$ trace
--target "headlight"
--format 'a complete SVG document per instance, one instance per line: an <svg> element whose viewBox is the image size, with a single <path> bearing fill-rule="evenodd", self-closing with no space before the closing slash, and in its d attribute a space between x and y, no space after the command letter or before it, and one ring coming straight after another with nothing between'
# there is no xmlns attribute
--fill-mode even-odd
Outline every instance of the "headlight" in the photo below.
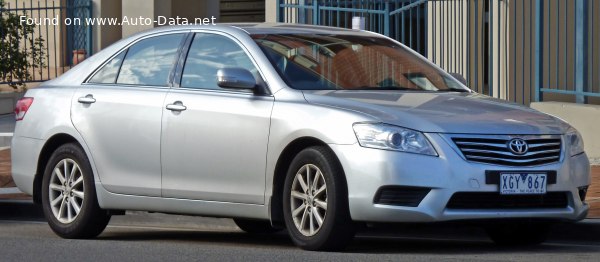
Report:
<svg viewBox="0 0 600 262"><path fill-rule="evenodd" d="M361 146L371 148L390 150L437 156L437 154L433 147L424 134L418 131L380 123L357 123L353 125L354 131Z"/></svg>
<svg viewBox="0 0 600 262"><path fill-rule="evenodd" d="M570 148L569 153L570 151L570 156L574 156L580 154L584 152L584 144L580 134L576 129L572 128L570 128L566 135L566 142Z"/></svg>

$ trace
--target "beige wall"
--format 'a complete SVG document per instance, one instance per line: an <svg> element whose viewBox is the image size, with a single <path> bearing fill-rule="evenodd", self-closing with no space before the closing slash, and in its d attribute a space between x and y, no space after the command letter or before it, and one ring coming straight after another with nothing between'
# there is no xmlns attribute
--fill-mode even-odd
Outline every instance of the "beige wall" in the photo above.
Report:
<svg viewBox="0 0 600 262"><path fill-rule="evenodd" d="M535 109L554 116L561 118L573 126L582 134L584 142L585 150L589 158L595 162L600 163L600 124L597 123L600 118L600 105L586 105L570 103L556 102L545 102L537 103L535 102L531 103L531 107Z"/></svg>
<svg viewBox="0 0 600 262"><path fill-rule="evenodd" d="M93 50L95 54L97 52L122 38L122 30L121 26L96 25L92 28L93 40ZM121 4L122 0L92 0L93 10L92 17L113 18L118 18L122 17L121 13L122 11Z"/></svg>
<svg viewBox="0 0 600 262"><path fill-rule="evenodd" d="M266 0L265 3L265 21L268 22L277 22L276 11L277 13L277 5L278 1L276 0Z"/></svg>

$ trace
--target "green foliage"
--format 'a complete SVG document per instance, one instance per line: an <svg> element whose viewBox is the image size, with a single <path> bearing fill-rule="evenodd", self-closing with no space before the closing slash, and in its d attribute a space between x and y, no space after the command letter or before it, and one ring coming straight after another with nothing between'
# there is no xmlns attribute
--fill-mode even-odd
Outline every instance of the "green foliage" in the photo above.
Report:
<svg viewBox="0 0 600 262"><path fill-rule="evenodd" d="M33 33L35 26L20 23L20 15L27 16L25 11L21 14L5 11L5 0L0 0L0 82L6 82L15 89L21 87L25 87L25 82L32 79L32 73L36 71L41 75L45 64L44 40L40 37L35 38Z"/></svg>

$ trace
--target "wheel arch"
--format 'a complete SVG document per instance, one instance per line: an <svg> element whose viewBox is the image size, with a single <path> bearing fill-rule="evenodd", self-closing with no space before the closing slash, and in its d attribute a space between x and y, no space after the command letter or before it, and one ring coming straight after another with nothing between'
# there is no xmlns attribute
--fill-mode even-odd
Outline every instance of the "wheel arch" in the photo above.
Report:
<svg viewBox="0 0 600 262"><path fill-rule="evenodd" d="M273 177L272 193L270 201L269 210L272 226L281 227L285 226L283 215L283 188L289 166L296 155L304 149L315 146L323 146L332 152L336 159L337 163L345 174L343 167L334 152L326 143L319 139L314 137L301 137L294 140L287 145L279 156L275 166ZM346 192L347 192L347 184L345 175L341 178L343 179Z"/></svg>

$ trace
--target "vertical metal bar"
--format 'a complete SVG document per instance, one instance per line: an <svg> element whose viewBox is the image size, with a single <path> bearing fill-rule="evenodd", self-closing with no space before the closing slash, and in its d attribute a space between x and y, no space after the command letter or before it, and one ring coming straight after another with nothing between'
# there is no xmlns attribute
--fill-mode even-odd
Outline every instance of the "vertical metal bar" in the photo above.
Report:
<svg viewBox="0 0 600 262"><path fill-rule="evenodd" d="M546 56L547 54L548 61L547 66L548 64L548 69L545 74L546 81L545 85L548 87L551 86L550 72L551 64L550 52L551 46L550 31L551 31L550 27L551 15L551 3L549 3L547 9L548 7L548 21L543 23L548 26L546 27L548 28L546 36L545 35L547 44L548 42L548 47L546 51Z"/></svg>
<svg viewBox="0 0 600 262"><path fill-rule="evenodd" d="M55 72L54 76L57 77L58 75L58 66L57 59L58 61L57 54L57 46L58 45L54 44L54 64ZM56 17L56 10L55 1L52 1L52 17ZM53 39L56 44L56 30L57 29L53 30ZM48 64L50 64L49 62Z"/></svg>
<svg viewBox="0 0 600 262"><path fill-rule="evenodd" d="M45 0L45 17L48 17L48 8L49 10L48 4L48 0ZM49 31L47 27L46 30L46 35L45 37L46 43L49 43ZM47 78L50 79L50 70L49 61L48 61L47 66ZM49 44L46 44L46 56L49 58Z"/></svg>
<svg viewBox="0 0 600 262"><path fill-rule="evenodd" d="M595 16L592 16L592 22L591 20L592 30L591 28L592 36L592 44L591 42L592 50L592 68L590 72L592 73L592 84L589 86L591 90L595 86L594 83L594 76L596 75L600 75L600 74L595 74L597 64L593 62L595 62L593 54L595 54L594 50L595 44L595 40L596 34L593 32L597 29L595 29L595 20L596 22ZM592 14L596 14L595 9L596 8L594 4L592 4L592 6L591 10ZM600 85L598 85L598 92L600 92ZM597 0L594 0L590 2L592 3ZM600 78L597 80L600 81ZM597 90L592 90L595 91Z"/></svg>
<svg viewBox="0 0 600 262"><path fill-rule="evenodd" d="M500 42L501 44L500 33L502 27L501 26L501 17L500 0L496 0L497 6L497 14L496 16L498 17L497 22L497 28L498 26L496 42L497 42L497 77L498 81L495 86L497 90L496 95L499 99L500 95L500 91L501 85L500 87L501 79L501 56L500 52L501 48Z"/></svg>
<svg viewBox="0 0 600 262"><path fill-rule="evenodd" d="M564 7L565 13L565 35L564 40L565 38L564 56L565 74L565 82L564 89L567 90L569 84L568 79L569 81L568 74L568 56L567 58L568 40L569 34L568 27L568 23L569 19L568 12L568 7L569 1L564 1L565 3L565 9Z"/></svg>
<svg viewBox="0 0 600 262"><path fill-rule="evenodd" d="M524 49L525 45L524 41L525 35L525 27L524 23L525 15L525 6L524 1L525 0L521 1L521 9L522 28L521 37L522 35L521 42L521 47L522 53L521 57L522 67L521 73L522 71L522 82L521 87L522 99L521 103L523 103L524 105L525 99L525 90L524 92L525 86L525 72L524 74L525 68L525 60Z"/></svg>
<svg viewBox="0 0 600 262"><path fill-rule="evenodd" d="M480 1L475 0L475 25L474 23L475 29L475 81L476 91L480 92L479 91L479 78L478 80L479 72L479 59L478 50L479 42L478 33L479 25L478 27L479 21L478 13L479 9L478 2Z"/></svg>
<svg viewBox="0 0 600 262"><path fill-rule="evenodd" d="M318 1L314 0L312 2L312 5L313 3L312 10L313 15L312 17L313 21L311 22L315 25L319 25L319 14L318 5Z"/></svg>
<svg viewBox="0 0 600 262"><path fill-rule="evenodd" d="M535 101L538 102L542 100L543 98L541 91L542 86L543 82L543 48L544 44L542 40L543 38L543 20L544 22L543 13L543 0L536 0L535 5L535 70L534 77L535 97Z"/></svg>
<svg viewBox="0 0 600 262"><path fill-rule="evenodd" d="M431 45L433 49L432 51L433 57L432 56L434 64L438 64L437 61L436 53L437 49L437 45L436 41L437 37L436 35L438 30L437 29L437 19L436 21L437 15L437 10L436 12L437 3L433 2L432 7L433 16L432 17L433 26L432 35L432 45Z"/></svg>
<svg viewBox="0 0 600 262"><path fill-rule="evenodd" d="M281 5L282 1L286 1L284 0L277 0L276 13L276 22L283 22L281 18ZM54 4L54 1L53 2Z"/></svg>
<svg viewBox="0 0 600 262"><path fill-rule="evenodd" d="M458 23L456 23L457 18L456 5L456 0L453 0L453 26L453 72L456 73L458 72L457 67L457 63L458 59L457 54L458 54L457 45L458 45L457 38L457 27Z"/></svg>
<svg viewBox="0 0 600 262"><path fill-rule="evenodd" d="M421 20L420 22L421 16L420 16L422 4L417 7L416 17L417 15L417 37L416 41L417 49L419 53L424 54L421 49L421 40L420 42L421 34L420 26Z"/></svg>
<svg viewBox="0 0 600 262"><path fill-rule="evenodd" d="M427 3L426 3L422 6L424 6L423 11L424 9L424 16L423 14L424 20L424 27L426 30L430 30L429 27L429 23L428 18L429 12L428 8L424 8L427 7ZM424 53L422 54L426 54L428 53L428 49L427 51L428 45L427 45L429 38L429 34L426 32L424 35Z"/></svg>
<svg viewBox="0 0 600 262"><path fill-rule="evenodd" d="M591 42L590 44L592 48L590 49L591 67L589 70L591 72L594 72L594 43L594 27L595 17L591 15L591 21L587 21L591 27L589 31L591 35L590 38L591 38ZM589 90L593 92L594 82L594 74L592 73L590 79L590 83L589 81L588 86L591 90ZM594 0L590 0L589 4L590 8L589 9L592 14L594 14ZM590 17L588 12L588 14L588 20Z"/></svg>
<svg viewBox="0 0 600 262"><path fill-rule="evenodd" d="M467 2L467 35L466 33L467 39L467 48L466 46L467 54L467 64L466 62L467 68L467 73L466 77L468 86L470 87L472 82L471 81L471 30L470 32L471 24L471 17L470 0L466 0Z"/></svg>
<svg viewBox="0 0 600 262"><path fill-rule="evenodd" d="M305 0L298 0L299 7L297 8L298 12L297 21L302 24L306 24L307 23L306 16L306 9L305 11L306 4Z"/></svg>
<svg viewBox="0 0 600 262"><path fill-rule="evenodd" d="M413 49L414 49L412 37L413 28L412 24L413 16L412 14L413 8L410 8L409 11L409 38L410 48Z"/></svg>
<svg viewBox="0 0 600 262"><path fill-rule="evenodd" d="M514 4L513 10L513 14L510 16L513 17L513 24L512 22L513 28L513 37L512 35L513 43L513 58L512 60L513 64L512 69L513 67L513 95L514 97L513 102L517 102L517 96L516 98L517 90L517 85L516 72L517 72L516 68L517 64L516 57L516 45L517 47L516 38L517 33L516 30L516 20L517 22L516 16L517 12L516 11L516 1ZM510 0L512 2L516 0Z"/></svg>
<svg viewBox="0 0 600 262"><path fill-rule="evenodd" d="M588 0L576 0L576 7L575 11L576 15L575 20L576 29L575 34L576 34L575 41L576 48L575 49L575 81L576 103L587 103L587 97L582 93L587 91L588 62L587 58L588 44L588 26L587 22L588 14Z"/></svg>
<svg viewBox="0 0 600 262"><path fill-rule="evenodd" d="M464 26L463 20L464 18L464 4L462 0L460 3L460 62L461 60L460 67L460 72L464 79L465 78L464 65Z"/></svg>
<svg viewBox="0 0 600 262"><path fill-rule="evenodd" d="M556 53L556 63L555 84L556 85L555 89L560 89L560 81L559 77L560 67L560 60L559 62L560 56L560 22L559 24L560 18L560 14L559 9L560 11L559 4L559 0L556 0Z"/></svg>
<svg viewBox="0 0 600 262"><path fill-rule="evenodd" d="M336 16L337 21L336 24L337 22L337 27L340 27L341 20L340 15L341 12L339 8L340 8L339 6L339 2L338 4L338 8Z"/></svg>
<svg viewBox="0 0 600 262"><path fill-rule="evenodd" d="M38 21L41 21L41 12L40 1L37 2ZM41 27L42 26L38 26L38 38L42 40ZM43 60L40 56L39 63L40 71L43 70ZM34 66L33 71L34 69L33 76L34 81L36 78L35 79L36 71ZM31 6L32 8L33 10L33 6ZM33 43L35 46L35 42ZM45 26L48 27L48 25ZM33 44L32 46L33 49ZM70 49L69 51L71 51ZM41 79L41 76L40 77Z"/></svg>
<svg viewBox="0 0 600 262"><path fill-rule="evenodd" d="M529 0L529 21L530 19L529 26L529 66L529 104L533 98L535 100L535 94L531 94L535 92L535 73L534 69L535 63L534 64L536 58L533 57L535 52L536 52L534 46L535 34L534 29L535 31L534 24L535 20L534 19L534 1L538 0ZM533 79L531 76L533 73Z"/></svg>
<svg viewBox="0 0 600 262"><path fill-rule="evenodd" d="M440 66L444 69L448 69L444 66L445 62L445 55L446 51L444 45L445 47L445 40L446 42L444 31L445 33L445 27L444 25L446 24L445 17L445 13L443 9L444 7L444 3L446 2L441 2L440 7L440 16L441 14L440 23Z"/></svg>
<svg viewBox="0 0 600 262"><path fill-rule="evenodd" d="M445 27L444 29L446 33L444 36L445 47L446 49L444 53L445 54L444 65L445 63L444 69L449 71L450 67L450 51L451 53L450 46L450 32L449 34L450 28L449 21L450 17L448 12L449 8L449 3L446 1L444 1L445 14L444 18Z"/></svg>
<svg viewBox="0 0 600 262"><path fill-rule="evenodd" d="M86 27L87 31L87 53L88 57L92 55L93 54L92 45L92 27L90 26L85 26L85 18L83 22L82 20L83 26L84 26ZM91 1L88 1L87 5L87 9L88 15L87 17L91 17L92 16L93 8Z"/></svg>
<svg viewBox="0 0 600 262"><path fill-rule="evenodd" d="M494 96L493 87L493 31L493 5L492 0L488 0L488 10L489 8L488 15L488 54L487 52L488 60L488 73L487 71L488 77L488 93L490 96Z"/></svg>
<svg viewBox="0 0 600 262"><path fill-rule="evenodd" d="M510 101L509 92L509 84L510 80L508 71L508 67L509 49L510 51L508 40L508 21L509 3L505 1L504 4L504 72L505 78L504 82L505 86L505 98Z"/></svg>

